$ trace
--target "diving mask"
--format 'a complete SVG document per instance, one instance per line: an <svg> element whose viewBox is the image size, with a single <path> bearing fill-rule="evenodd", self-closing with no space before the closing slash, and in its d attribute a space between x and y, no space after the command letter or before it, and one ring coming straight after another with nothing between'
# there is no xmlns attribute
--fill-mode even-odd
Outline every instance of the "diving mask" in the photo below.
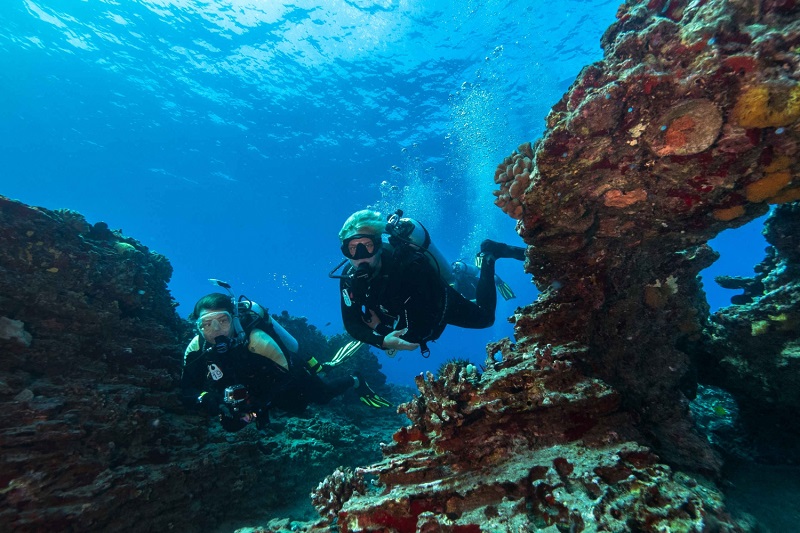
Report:
<svg viewBox="0 0 800 533"><path fill-rule="evenodd" d="M382 243L380 235L360 234L356 234L343 240L341 248L342 253L348 258L357 260L371 258L380 251Z"/></svg>
<svg viewBox="0 0 800 533"><path fill-rule="evenodd" d="M196 321L196 326L199 332L205 335L206 339L213 339L220 335L227 335L230 331L230 327L232 323L232 315L226 311L217 311L204 314Z"/></svg>

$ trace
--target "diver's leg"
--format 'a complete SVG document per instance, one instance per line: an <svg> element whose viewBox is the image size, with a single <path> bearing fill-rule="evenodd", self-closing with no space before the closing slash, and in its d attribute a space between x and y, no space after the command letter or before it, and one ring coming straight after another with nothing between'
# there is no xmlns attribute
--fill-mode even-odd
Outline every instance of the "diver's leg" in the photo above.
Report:
<svg viewBox="0 0 800 533"><path fill-rule="evenodd" d="M503 243L487 239L482 242L480 248L481 254L485 257L491 256L495 259L508 258L516 259L521 261L525 261L525 254L526 248L523 247L513 246Z"/></svg>
<svg viewBox="0 0 800 533"><path fill-rule="evenodd" d="M327 381L323 380L314 374L304 385L304 391L306 396L311 403L322 404L326 404L333 398L342 394L349 389L355 387L355 382L352 376L348 376L334 379Z"/></svg>
<svg viewBox="0 0 800 533"><path fill-rule="evenodd" d="M491 287L495 305L489 305L485 308L478 303L468 300L459 293L450 287L447 287L448 298L447 307L444 319L446 324L452 325L465 328L478 329L490 327L494 323L495 317L496 293L494 293L494 287L493 282ZM480 287L478 293L480 299ZM476 302L480 302L479 298Z"/></svg>
<svg viewBox="0 0 800 533"><path fill-rule="evenodd" d="M476 301L477 305L486 311L491 313L494 318L497 302L497 295L494 277L495 277L495 257L491 255L484 255L480 271L480 275L476 291Z"/></svg>

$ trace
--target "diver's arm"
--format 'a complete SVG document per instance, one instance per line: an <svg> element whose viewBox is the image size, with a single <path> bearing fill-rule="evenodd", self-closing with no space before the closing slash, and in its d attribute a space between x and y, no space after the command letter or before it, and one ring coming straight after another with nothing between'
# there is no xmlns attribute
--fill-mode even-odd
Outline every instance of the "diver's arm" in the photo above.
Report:
<svg viewBox="0 0 800 533"><path fill-rule="evenodd" d="M345 299L345 295L348 294L348 289L343 280L340 283L340 304L343 323L348 334L358 341L383 349L384 336L376 334L375 330L368 325L363 321L360 307L347 296L348 300Z"/></svg>
<svg viewBox="0 0 800 533"><path fill-rule="evenodd" d="M195 336L186 349L184 355L184 362L181 377L181 395L183 404L188 408L195 408L199 407L201 394L206 391L206 378L208 371L204 358L200 350L199 336Z"/></svg>
<svg viewBox="0 0 800 533"><path fill-rule="evenodd" d="M374 330L363 322L360 309L354 306L347 306L343 298L341 299L341 310L343 323L348 334L357 340L381 349L383 349L384 336L375 334Z"/></svg>

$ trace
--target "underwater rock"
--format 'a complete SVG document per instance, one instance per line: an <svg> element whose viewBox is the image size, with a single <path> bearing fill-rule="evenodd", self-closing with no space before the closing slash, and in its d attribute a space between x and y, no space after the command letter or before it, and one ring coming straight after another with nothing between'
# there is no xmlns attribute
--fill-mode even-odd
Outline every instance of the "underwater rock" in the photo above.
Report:
<svg viewBox="0 0 800 533"><path fill-rule="evenodd" d="M20 321L10 319L6 317L0 316L0 338L5 340L14 339L28 348L33 337L24 329L24 324Z"/></svg>
<svg viewBox="0 0 800 533"><path fill-rule="evenodd" d="M710 147L718 137L722 124L722 117L716 105L707 99L693 99L676 104L649 126L645 139L655 154L661 157L671 155L690 155L699 153Z"/></svg>
<svg viewBox="0 0 800 533"><path fill-rule="evenodd" d="M755 267L756 276L745 284L745 297L732 299L734 305L719 310L711 316L710 323L701 339L686 346L697 364L702 381L729 391L737 401L739 414L750 439L749 454L769 462L792 463L800 462L800 446L796 437L800 432L797 413L800 408L800 203L778 205L766 220L764 235L770 245L764 260Z"/></svg>
<svg viewBox="0 0 800 533"><path fill-rule="evenodd" d="M719 463L709 449L698 455L702 439L678 437L677 427L692 428L686 407L693 394L696 370L679 346L700 339L706 311L695 296L701 293L695 275L715 258L703 245L724 229L739 226L767 212L770 204L786 204L800 198L800 89L800 55L786 52L800 45L799 6L711 1L627 2L603 37L604 59L584 68L570 89L548 114L546 133L533 145L522 145L497 167L500 199L511 189L501 177L518 180L517 162L531 160L534 164L521 166L528 183L518 205L501 207L517 221L517 231L530 247L526 268L543 294L514 317L517 341L557 344L576 342L588 347L584 363L590 374L607 382L623 396L625 405L637 413L644 433L658 437L647 441L670 463L692 469L716 468ZM587 127L586 105L603 120L607 127Z"/></svg>
<svg viewBox="0 0 800 533"><path fill-rule="evenodd" d="M400 407L414 424L395 433L392 444L384 446L385 460L369 467L333 475L316 489L313 500L325 503L326 519L309 530L324 531L336 510L339 531L501 531L536 530L554 526L553 531L657 531L666 527L700 531L711 522L724 531L741 531L724 512L721 495L710 483L669 469L650 450L635 442L640 438L631 419L620 408L620 395L598 380L586 377L577 368L576 351L545 346L522 353L506 341L490 347L484 374L476 381L462 364L450 363L436 379L432 374L416 379L421 396Z"/></svg>
<svg viewBox="0 0 800 533"><path fill-rule="evenodd" d="M303 418L277 416L262 434L251 426L234 435L225 433L214 419L184 412L178 389L183 350L193 335L190 324L178 317L167 285L173 270L166 258L102 223L91 225L78 213L31 207L0 196L0 439L3 485L0 491L0 530L17 532L56 531L210 531L228 518L259 518L270 509L301 501L309 515L315 513L306 496L317 483L339 465L357 466L380 459L379 440L388 438L403 420L391 409L376 410L362 405L355 397L336 399L322 409L309 409ZM329 359L343 342L331 345L306 319L280 317L321 361ZM366 350L358 355L373 386L384 383L375 355ZM409 397L407 392L378 389L393 402Z"/></svg>

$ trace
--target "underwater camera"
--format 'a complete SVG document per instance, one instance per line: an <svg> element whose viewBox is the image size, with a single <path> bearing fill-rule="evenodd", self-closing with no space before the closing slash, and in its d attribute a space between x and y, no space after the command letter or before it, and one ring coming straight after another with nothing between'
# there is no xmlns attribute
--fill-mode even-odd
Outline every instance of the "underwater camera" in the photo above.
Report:
<svg viewBox="0 0 800 533"><path fill-rule="evenodd" d="M224 391L224 402L229 405L235 408L240 404L248 399L248 391L244 385L234 385L227 387Z"/></svg>

